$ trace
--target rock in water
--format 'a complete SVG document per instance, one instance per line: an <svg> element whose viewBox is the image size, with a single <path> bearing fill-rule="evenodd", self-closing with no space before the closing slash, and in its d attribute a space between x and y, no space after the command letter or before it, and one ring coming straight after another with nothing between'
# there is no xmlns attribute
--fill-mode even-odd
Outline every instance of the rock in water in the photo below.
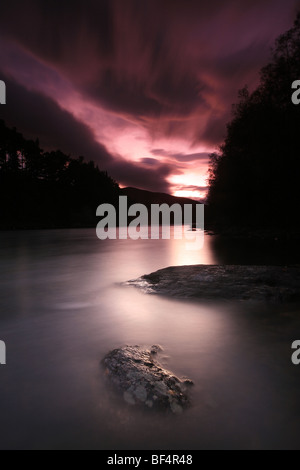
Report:
<svg viewBox="0 0 300 470"><path fill-rule="evenodd" d="M149 294L158 294L182 299L201 300L224 300L255 301L277 303L300 302L300 266L260 266L198 265L194 266L182 266L166 268L124 284L137 287Z"/></svg>
<svg viewBox="0 0 300 470"><path fill-rule="evenodd" d="M188 395L188 389L193 383L189 380L181 380L165 369L152 357L157 355L161 348L155 345L149 350L142 349L138 346L127 346L111 351L103 360L107 375L111 380L123 393L124 400L131 405L143 405L149 408L170 410L176 414L181 413L186 406L190 403Z"/></svg>

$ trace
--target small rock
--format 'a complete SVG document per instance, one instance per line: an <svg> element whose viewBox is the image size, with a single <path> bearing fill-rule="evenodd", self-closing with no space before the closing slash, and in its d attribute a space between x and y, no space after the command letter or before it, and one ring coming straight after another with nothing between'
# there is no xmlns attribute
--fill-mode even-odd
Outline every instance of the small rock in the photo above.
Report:
<svg viewBox="0 0 300 470"><path fill-rule="evenodd" d="M160 381L156 383L156 390L160 392L162 394L167 394L168 390L168 386L162 381Z"/></svg>
<svg viewBox="0 0 300 470"><path fill-rule="evenodd" d="M143 402L147 401L147 393L146 389L142 386L139 386L135 389L134 394L136 397L138 399Z"/></svg>
<svg viewBox="0 0 300 470"><path fill-rule="evenodd" d="M127 391L125 391L123 395L124 399L127 403L131 405L135 405L136 403L132 394Z"/></svg>
<svg viewBox="0 0 300 470"><path fill-rule="evenodd" d="M171 409L174 414L181 414L183 412L183 408L179 404L174 401L172 401L170 405Z"/></svg>
<svg viewBox="0 0 300 470"><path fill-rule="evenodd" d="M153 360L152 354L152 350L162 350L161 346L154 349L154 345L150 350L144 350L137 346L125 346L125 347L113 350L104 358L103 362L105 369L105 376L110 379L115 386L122 391L125 402L131 405L142 405L148 408L162 409L169 410L173 413L177 414L182 413L183 409L190 404L189 396L186 391L185 382L192 382L187 379L181 380L172 373L162 367L158 362Z"/></svg>
<svg viewBox="0 0 300 470"><path fill-rule="evenodd" d="M158 354L158 353L163 351L163 348L159 345L153 345L151 348L151 354L154 355Z"/></svg>
<svg viewBox="0 0 300 470"><path fill-rule="evenodd" d="M188 386L193 386L194 384L194 382L193 381L189 379L185 379L184 382L185 385Z"/></svg>

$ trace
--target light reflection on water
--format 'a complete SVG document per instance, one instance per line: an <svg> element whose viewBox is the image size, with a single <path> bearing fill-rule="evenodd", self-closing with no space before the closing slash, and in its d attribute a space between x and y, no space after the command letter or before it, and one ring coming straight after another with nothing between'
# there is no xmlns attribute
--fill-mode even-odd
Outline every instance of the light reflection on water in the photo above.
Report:
<svg viewBox="0 0 300 470"><path fill-rule="evenodd" d="M185 251L185 240L121 240L100 242L92 229L68 231L1 233L0 304L1 308L0 337L7 345L7 366L0 368L0 384L1 448L97 448L108 449L169 448L296 448L300 429L298 397L300 370L291 365L291 342L300 337L300 327L297 308L269 310L256 306L181 302L144 294L132 288L122 287L117 284L170 265L189 264L212 264L220 262L213 248L213 237L206 237L203 249L199 252ZM177 375L194 379L193 406L180 416L168 416L132 409L116 396L105 382L99 362L110 349L126 344L152 345L157 342L165 348L160 361Z"/></svg>

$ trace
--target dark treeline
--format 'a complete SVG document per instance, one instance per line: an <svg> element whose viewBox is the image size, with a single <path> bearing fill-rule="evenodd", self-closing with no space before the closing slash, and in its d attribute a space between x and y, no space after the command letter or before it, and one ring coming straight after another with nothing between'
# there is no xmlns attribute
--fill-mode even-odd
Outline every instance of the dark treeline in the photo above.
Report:
<svg viewBox="0 0 300 470"><path fill-rule="evenodd" d="M38 141L27 140L15 129L9 129L1 119L0 122L0 228L5 229L34 228L48 228L79 227L96 226L96 209L99 204L106 202L115 204L118 199L119 189L118 184L92 162L85 162L83 157L72 158L59 150L46 152L41 149Z"/></svg>
<svg viewBox="0 0 300 470"><path fill-rule="evenodd" d="M292 104L292 83L296 80L300 80L300 14L298 14L294 27L277 39L271 63L262 69L259 87L250 94L247 87L240 91L238 104L233 107L233 118L227 127L227 135L224 143L220 148L220 152L211 155L210 184L208 199L210 219L221 227L273 227L284 228L299 227L300 173L300 107Z"/></svg>

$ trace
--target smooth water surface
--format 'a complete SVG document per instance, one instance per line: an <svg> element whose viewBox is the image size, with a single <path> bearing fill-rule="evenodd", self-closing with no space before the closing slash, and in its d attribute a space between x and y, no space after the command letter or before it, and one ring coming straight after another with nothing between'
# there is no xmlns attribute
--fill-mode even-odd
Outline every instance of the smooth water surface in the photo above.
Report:
<svg viewBox="0 0 300 470"><path fill-rule="evenodd" d="M121 286L120 283L171 265L230 263L293 263L295 253L291 250L277 252L274 247L264 250L238 249L236 243L222 247L215 237L206 236L203 250L186 252L185 240L97 240L95 230L61 230L63 231L0 232L0 339L5 341L7 349L7 366L0 366L0 448L55 449L144 449L277 448L300 448L300 367L293 366L291 360L291 343L300 337L299 310L297 306L275 308L244 304L213 304L182 302L144 294L133 288ZM193 378L192 406L180 416L139 410L126 404L118 394L114 394L106 382L100 361L109 350L127 344L150 346L158 343L165 349L159 360L177 375Z"/></svg>

